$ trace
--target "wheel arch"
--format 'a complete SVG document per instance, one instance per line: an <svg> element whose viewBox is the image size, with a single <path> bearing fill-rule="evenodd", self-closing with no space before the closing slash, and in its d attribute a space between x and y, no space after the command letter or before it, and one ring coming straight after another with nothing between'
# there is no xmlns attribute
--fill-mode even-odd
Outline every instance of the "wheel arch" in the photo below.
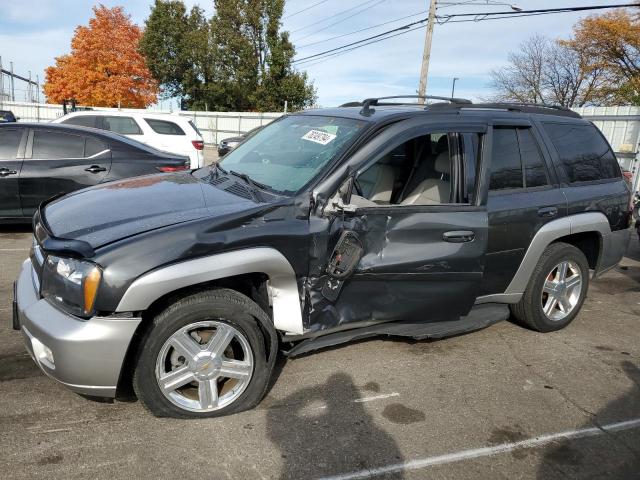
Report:
<svg viewBox="0 0 640 480"><path fill-rule="evenodd" d="M196 288L205 288L209 286L224 286L228 288L230 283L242 286L258 278L267 279L273 311L272 315L273 325L276 330L299 334L303 334L303 326L300 300L295 272L289 262L278 250L267 247L255 247L203 257L166 266L147 273L135 280L126 291L116 308L116 312L130 312L139 311L144 312L157 307L181 292ZM247 293L237 288L242 293Z"/></svg>
<svg viewBox="0 0 640 480"><path fill-rule="evenodd" d="M531 275L543 252L552 242L564 242L574 245L585 253L590 267L597 273L599 273L603 250L607 247L611 231L607 217L601 212L585 212L551 221L540 228L533 238L515 275L504 293L515 298L524 292L529 282Z"/></svg>

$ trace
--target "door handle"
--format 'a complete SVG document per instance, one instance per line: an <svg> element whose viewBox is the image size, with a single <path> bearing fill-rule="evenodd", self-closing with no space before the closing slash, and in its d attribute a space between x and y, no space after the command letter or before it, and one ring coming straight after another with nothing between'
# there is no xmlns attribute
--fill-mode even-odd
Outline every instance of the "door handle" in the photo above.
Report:
<svg viewBox="0 0 640 480"><path fill-rule="evenodd" d="M93 166L86 168L85 171L92 173L97 173L106 171L107 169L103 167L101 167L97 165L93 165Z"/></svg>
<svg viewBox="0 0 640 480"><path fill-rule="evenodd" d="M18 173L18 172L14 170L10 170L6 168L0 168L0 177L5 177L10 175L14 175Z"/></svg>
<svg viewBox="0 0 640 480"><path fill-rule="evenodd" d="M538 209L538 216L543 217L555 217L558 213L558 209L555 207L543 207Z"/></svg>
<svg viewBox="0 0 640 480"><path fill-rule="evenodd" d="M443 234L443 240L447 242L454 243L464 243L473 241L475 238L475 233L472 231L450 231Z"/></svg>

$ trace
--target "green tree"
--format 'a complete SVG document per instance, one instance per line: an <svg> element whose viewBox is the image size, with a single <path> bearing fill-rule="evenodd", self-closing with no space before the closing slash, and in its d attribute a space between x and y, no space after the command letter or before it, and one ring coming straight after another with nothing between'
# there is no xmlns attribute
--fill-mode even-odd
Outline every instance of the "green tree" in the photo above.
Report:
<svg viewBox="0 0 640 480"><path fill-rule="evenodd" d="M202 9L194 6L189 13L181 0L156 0L145 23L145 30L140 43L140 50L145 57L150 70L162 87L164 97L193 98L212 77L213 63L209 39L209 24Z"/></svg>
<svg viewBox="0 0 640 480"><path fill-rule="evenodd" d="M287 32L281 32L281 19L285 0L214 0L215 15L208 21L200 9L194 8L189 13L181 0L156 0L147 22L141 48L156 79L162 84L166 97L180 96L189 108L228 111L256 110L260 111L281 110L285 100L291 109L301 109L312 105L316 98L315 89L305 73L296 71L291 64L296 51Z"/></svg>

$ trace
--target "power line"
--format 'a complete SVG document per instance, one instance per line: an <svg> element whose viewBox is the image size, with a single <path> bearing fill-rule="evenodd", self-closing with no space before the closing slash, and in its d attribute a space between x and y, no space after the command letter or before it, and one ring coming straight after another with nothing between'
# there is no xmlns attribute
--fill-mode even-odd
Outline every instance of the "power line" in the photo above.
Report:
<svg viewBox="0 0 640 480"><path fill-rule="evenodd" d="M317 25L331 19L352 11L361 7L374 1L375 0L366 0L354 6L334 14L311 23L304 26L291 31L292 34L306 29Z"/></svg>
<svg viewBox="0 0 640 480"><path fill-rule="evenodd" d="M640 6L640 3L633 3L629 4L617 4L593 6L571 7L557 8L514 11L513 10L496 12L465 13L461 13L445 15L438 17L448 19L456 17L477 17L482 18L492 16L502 16L506 17L519 16L524 16L521 14L541 14L564 13L595 10L617 8Z"/></svg>
<svg viewBox="0 0 640 480"><path fill-rule="evenodd" d="M402 30L406 30L413 26L426 22L428 20L424 17L423 19L403 25L399 27L395 28L367 38L331 49L299 59L294 60L295 64L296 63L317 57L353 46L370 40L379 38L398 31Z"/></svg>
<svg viewBox="0 0 640 480"><path fill-rule="evenodd" d="M401 17L385 22L368 27L357 30L318 41L306 44L296 46L297 49L301 48L305 48L311 46L331 41L336 39L341 38L365 31L377 28L381 26L387 25L395 22L427 13L426 11L422 11L413 14Z"/></svg>
<svg viewBox="0 0 640 480"><path fill-rule="evenodd" d="M437 17L441 23L475 22L480 21L541 15L557 13L561 13L629 7L640 6L640 3L632 3L630 4L619 4L599 6L577 7L571 7L551 9L524 10L519 12L515 11L468 13L453 14ZM320 58L331 57L334 52L342 51L346 52L404 34L417 29L412 27L427 22L427 17L420 20L406 24L370 37L369 37L295 60L293 63L299 64L308 60L315 59L320 60ZM471 15L475 19L451 20L456 17L470 17ZM395 35L390 35L397 32L402 32ZM372 40L377 40L374 42L369 42Z"/></svg>
<svg viewBox="0 0 640 480"><path fill-rule="evenodd" d="M291 14L289 14L283 17L283 19L286 19L294 16L304 12L329 1L330 0L322 0L318 2L313 4L312 5L297 11Z"/></svg>

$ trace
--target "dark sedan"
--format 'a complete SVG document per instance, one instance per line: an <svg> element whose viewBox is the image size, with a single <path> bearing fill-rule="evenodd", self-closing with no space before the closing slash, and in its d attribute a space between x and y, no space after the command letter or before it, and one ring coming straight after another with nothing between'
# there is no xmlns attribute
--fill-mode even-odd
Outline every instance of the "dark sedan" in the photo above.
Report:
<svg viewBox="0 0 640 480"><path fill-rule="evenodd" d="M65 125L12 123L2 123L0 127L0 221L13 222L29 220L41 202L56 195L65 194L86 187L113 180L153 173L185 170L189 169L189 158L159 151L141 143L113 133L100 130Z"/></svg>
<svg viewBox="0 0 640 480"><path fill-rule="evenodd" d="M237 147L241 143L255 134L265 126L259 126L248 131L238 136L234 137L230 137L225 139L220 142L217 149L219 157L226 155L230 151Z"/></svg>

